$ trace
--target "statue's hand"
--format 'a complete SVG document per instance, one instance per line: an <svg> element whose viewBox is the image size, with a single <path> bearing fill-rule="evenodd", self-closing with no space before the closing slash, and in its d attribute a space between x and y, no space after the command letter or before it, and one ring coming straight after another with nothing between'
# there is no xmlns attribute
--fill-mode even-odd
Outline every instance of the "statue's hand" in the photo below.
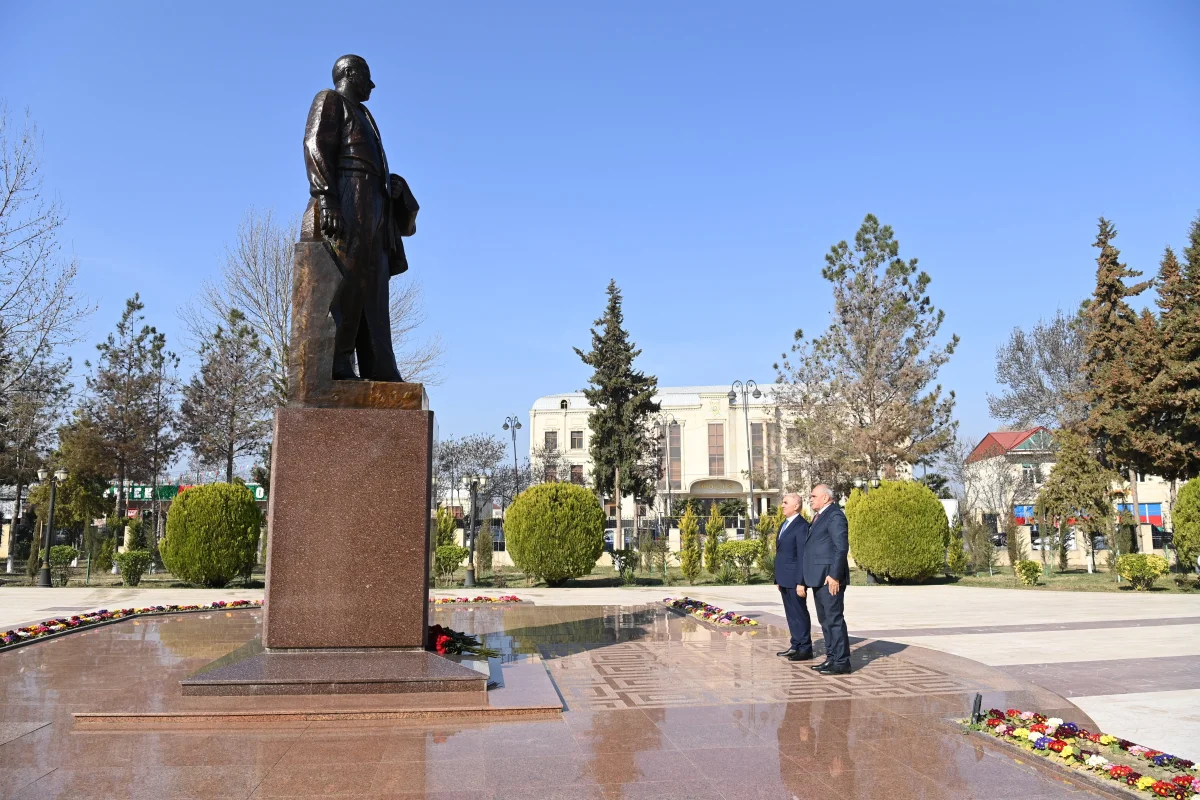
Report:
<svg viewBox="0 0 1200 800"><path fill-rule="evenodd" d="M320 227L323 234L331 238L341 238L344 231L344 221L339 209L335 208L326 208L320 210Z"/></svg>

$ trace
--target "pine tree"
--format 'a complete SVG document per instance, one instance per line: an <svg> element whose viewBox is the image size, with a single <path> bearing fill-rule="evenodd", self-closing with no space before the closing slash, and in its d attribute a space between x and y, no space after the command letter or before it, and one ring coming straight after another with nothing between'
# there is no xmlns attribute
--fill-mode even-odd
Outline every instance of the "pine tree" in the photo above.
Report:
<svg viewBox="0 0 1200 800"><path fill-rule="evenodd" d="M1185 265L1180 264L1172 248L1166 247L1156 281L1158 306L1160 310L1157 331L1157 372L1148 383L1145 433L1141 449L1154 455L1155 473L1171 480L1188 478L1200 474L1200 216L1192 222L1189 234L1189 245L1184 249Z"/></svg>
<svg viewBox="0 0 1200 800"><path fill-rule="evenodd" d="M578 348L573 348L584 363L593 368L590 384L583 392L592 409L589 416L590 444L594 488L603 497L612 497L616 506L617 536L622 537L621 514L621 496L629 493L648 500L653 498L655 490L653 479L644 467L643 454L652 443L649 427L651 415L659 411L659 405L653 398L657 388L657 378L634 369L633 362L642 351L635 348L623 326L622 296L615 282L610 280L607 290L608 302L604 315L593 323L602 330L591 328L592 348L587 354Z"/></svg>
<svg viewBox="0 0 1200 800"><path fill-rule="evenodd" d="M718 504L713 502L710 515L706 522L705 529L704 554L705 567L710 574L716 575L720 572L723 565L723 560L720 555L720 546L725 540L725 524L724 517L719 514Z"/></svg>
<svg viewBox="0 0 1200 800"><path fill-rule="evenodd" d="M1153 471L1151 462L1138 447L1144 443L1140 434L1141 423L1145 418L1145 373L1148 347L1153 346L1154 336L1146 342L1145 324L1125 299L1139 295L1150 285L1150 280L1127 286L1124 279L1140 277L1141 273L1120 262L1120 253L1112 242L1118 233L1112 223L1103 217L1099 219L1097 239L1094 244L1100 251L1097 261L1096 288L1084 312L1088 331L1087 348L1088 354L1084 366L1088 389L1085 399L1090 412L1083 426L1089 437L1100 444L1099 455L1105 465L1129 470L1133 505L1137 508L1136 470Z"/></svg>
<svg viewBox="0 0 1200 800"><path fill-rule="evenodd" d="M1065 569L1066 526L1069 519L1076 519L1075 527L1085 541L1081 542L1088 554L1092 554L1092 537L1104 533L1108 528L1113 511L1110 493L1115 474L1101 465L1081 433L1063 429L1056 434L1059 450L1055 464L1039 493L1035 512L1046 522L1046 530L1054 529L1054 540L1060 561L1060 571Z"/></svg>
<svg viewBox="0 0 1200 800"><path fill-rule="evenodd" d="M180 412L182 437L205 465L223 465L227 483L232 481L235 459L240 455L258 452L270 431L269 411L274 407L268 356L254 330L247 324L243 315L235 309L230 311L225 327L219 325L210 340L200 348L201 368L184 389Z"/></svg>
<svg viewBox="0 0 1200 800"><path fill-rule="evenodd" d="M151 363L151 347L157 333L152 326L142 325L144 305L136 294L128 300L115 332L97 346L100 356L87 383L90 396L86 405L86 411L108 450L116 471L117 487L116 515L124 517L126 504L125 482L147 477L148 468L147 455L151 427L149 405L154 379Z"/></svg>
<svg viewBox="0 0 1200 800"><path fill-rule="evenodd" d="M685 581L690 585L694 585L702 570L702 558L698 533L699 526L697 517L693 509L689 506L679 522L680 540L680 565Z"/></svg>
<svg viewBox="0 0 1200 800"><path fill-rule="evenodd" d="M953 334L944 345L936 342L945 314L934 306L927 292L932 278L917 267L917 259L902 260L892 228L868 213L858 231L853 246L843 240L831 248L821 275L833 285L834 305L833 322L822 335L806 343L802 330L795 331L792 354L776 365L782 406L794 417L815 419L815 426L800 448L810 465L829 475L870 478L889 465L930 463L953 442L957 425L952 416L955 395L935 383L939 370L949 360L959 341Z"/></svg>

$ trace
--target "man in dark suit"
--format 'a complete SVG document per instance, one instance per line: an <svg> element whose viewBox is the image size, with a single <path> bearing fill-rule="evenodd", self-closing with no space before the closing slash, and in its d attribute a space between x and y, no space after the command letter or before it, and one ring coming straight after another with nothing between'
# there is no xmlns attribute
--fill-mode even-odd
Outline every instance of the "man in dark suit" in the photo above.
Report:
<svg viewBox="0 0 1200 800"><path fill-rule="evenodd" d="M810 617L807 609L803 557L805 540L808 534L808 523L800 513L802 500L798 494L785 494L780 505L786 518L777 534L776 553L774 567L775 581L780 591L791 638L789 648L777 654L793 661L809 660L813 658Z"/></svg>
<svg viewBox="0 0 1200 800"><path fill-rule="evenodd" d="M812 668L821 674L846 674L850 672L848 633L844 617L844 595L849 582L848 553L848 525L843 510L833 501L833 494L827 485L822 484L814 487L810 496L810 505L814 512L803 552L804 582L812 592L826 647L826 662Z"/></svg>

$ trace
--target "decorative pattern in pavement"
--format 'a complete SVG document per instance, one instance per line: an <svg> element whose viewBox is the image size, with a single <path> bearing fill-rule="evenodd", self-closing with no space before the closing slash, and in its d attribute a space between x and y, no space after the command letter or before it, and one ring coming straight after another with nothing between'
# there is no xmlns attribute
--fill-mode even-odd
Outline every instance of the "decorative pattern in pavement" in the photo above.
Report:
<svg viewBox="0 0 1200 800"><path fill-rule="evenodd" d="M852 651L853 672L845 676L820 676L808 668L813 662L790 662L774 654L788 645L785 638L741 641L684 642L625 642L587 651L556 644L542 647L545 663L569 708L580 710L599 710L867 698L885 698L937 694L953 694L990 688L876 649L871 642L861 642Z"/></svg>

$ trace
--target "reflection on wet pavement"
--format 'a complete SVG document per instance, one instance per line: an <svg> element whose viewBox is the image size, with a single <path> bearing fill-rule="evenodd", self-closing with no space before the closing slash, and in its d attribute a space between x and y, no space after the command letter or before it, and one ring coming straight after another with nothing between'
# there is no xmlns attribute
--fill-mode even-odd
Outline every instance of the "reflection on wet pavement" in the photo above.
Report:
<svg viewBox="0 0 1200 800"><path fill-rule="evenodd" d="M113 709L203 709L208 702L233 700L244 705L307 701L302 698L182 698L177 679L259 635L262 613L255 611L165 617L119 624L0 655L0 797L164 797L627 798L923 798L1108 796L1073 777L1018 762L992 742L963 736L945 719L967 714L973 692L983 691L988 706L1036 707L1079 719L1079 711L996 670L934 651L871 640L856 642L851 676L818 677L805 665L776 658L782 635L774 626L721 631L657 607L517 607L436 609L435 622L479 635L511 661L539 654L567 705L561 718L486 722L466 720L305 721L94 732L73 724L71 713ZM351 698L362 709L384 701L379 695Z"/></svg>

